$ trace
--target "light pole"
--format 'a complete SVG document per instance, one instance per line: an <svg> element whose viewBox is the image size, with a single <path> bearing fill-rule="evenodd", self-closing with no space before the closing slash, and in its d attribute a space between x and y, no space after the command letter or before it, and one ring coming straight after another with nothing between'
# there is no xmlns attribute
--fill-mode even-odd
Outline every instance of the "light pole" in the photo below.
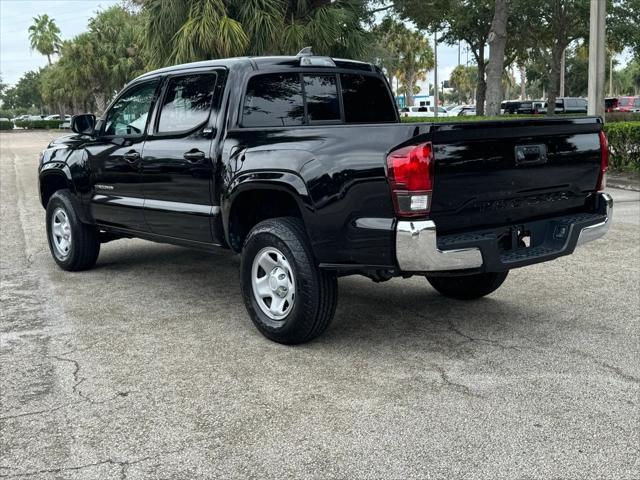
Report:
<svg viewBox="0 0 640 480"><path fill-rule="evenodd" d="M566 48L565 48L562 53L561 61L560 80L560 97L564 97L565 95L565 81L566 59Z"/></svg>
<svg viewBox="0 0 640 480"><path fill-rule="evenodd" d="M605 34L606 12L606 1L598 0L591 0L590 9L589 61L588 84L588 115L604 116L605 102L604 103L605 80Z"/></svg>
<svg viewBox="0 0 640 480"><path fill-rule="evenodd" d="M437 33L438 32L434 31L434 104L435 102L434 109L434 117L437 118L438 116L439 94L438 82L437 71L438 66L437 55Z"/></svg>
<svg viewBox="0 0 640 480"><path fill-rule="evenodd" d="M609 52L610 56L609 80L609 96L613 96L613 81L612 83L613 77L613 62L614 58L613 52Z"/></svg>

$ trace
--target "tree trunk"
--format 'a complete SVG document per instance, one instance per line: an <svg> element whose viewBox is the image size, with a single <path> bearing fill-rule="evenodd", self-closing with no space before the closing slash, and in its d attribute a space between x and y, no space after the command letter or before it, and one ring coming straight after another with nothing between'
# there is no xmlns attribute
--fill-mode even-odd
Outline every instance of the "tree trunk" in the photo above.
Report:
<svg viewBox="0 0 640 480"><path fill-rule="evenodd" d="M476 91L476 115L484 115L484 108L486 91L485 68L486 66L484 60L484 45L480 45L478 52L477 62L478 72Z"/></svg>
<svg viewBox="0 0 640 480"><path fill-rule="evenodd" d="M99 93L95 93L94 95L94 99L96 107L97 112L95 112L101 114L103 113L106 106L107 101L104 94Z"/></svg>
<svg viewBox="0 0 640 480"><path fill-rule="evenodd" d="M51 58L50 54L45 55L47 56L48 64L50 66L52 65Z"/></svg>
<svg viewBox="0 0 640 480"><path fill-rule="evenodd" d="M411 72L407 72L405 79L405 95L407 106L414 106L414 88L416 83L414 74Z"/></svg>
<svg viewBox="0 0 640 480"><path fill-rule="evenodd" d="M500 108L503 97L502 92L502 77L504 69L504 54L507 37L506 27L508 14L507 0L496 0L494 15L488 39L490 50L489 62L487 68L487 88L486 95L487 103L486 114L492 116L500 114Z"/></svg>
<svg viewBox="0 0 640 480"><path fill-rule="evenodd" d="M547 111L547 115L555 115L555 105L559 90L560 73L562 58L562 54L566 46L565 44L556 40L553 45L552 50L552 57L548 88Z"/></svg>
<svg viewBox="0 0 640 480"><path fill-rule="evenodd" d="M525 100L526 94L526 70L524 64L522 64L518 66L520 74L520 100Z"/></svg>

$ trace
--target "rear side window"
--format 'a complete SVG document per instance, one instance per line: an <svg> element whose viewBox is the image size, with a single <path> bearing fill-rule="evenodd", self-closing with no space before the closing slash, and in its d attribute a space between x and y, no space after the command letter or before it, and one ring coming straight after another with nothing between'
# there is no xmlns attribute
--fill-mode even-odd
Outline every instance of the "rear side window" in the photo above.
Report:
<svg viewBox="0 0 640 480"><path fill-rule="evenodd" d="M304 110L300 75L296 73L277 73L253 76L249 81L243 107L242 126L247 127L290 126L302 125L304 121Z"/></svg>
<svg viewBox="0 0 640 480"><path fill-rule="evenodd" d="M636 98L634 104L635 107L640 107L640 98Z"/></svg>
<svg viewBox="0 0 640 480"><path fill-rule="evenodd" d="M387 88L382 79L374 76L354 74L341 74L340 78L343 95L343 99L346 123L369 123L392 122L396 122L396 113L394 105Z"/></svg>
<svg viewBox="0 0 640 480"><path fill-rule="evenodd" d="M216 74L207 74L176 77L170 79L160 113L158 128L158 133L166 133L190 130L203 123L208 119L214 94L216 78Z"/></svg>
<svg viewBox="0 0 640 480"><path fill-rule="evenodd" d="M341 119L340 114L336 77L335 75L304 75L304 87L309 121L338 121Z"/></svg>

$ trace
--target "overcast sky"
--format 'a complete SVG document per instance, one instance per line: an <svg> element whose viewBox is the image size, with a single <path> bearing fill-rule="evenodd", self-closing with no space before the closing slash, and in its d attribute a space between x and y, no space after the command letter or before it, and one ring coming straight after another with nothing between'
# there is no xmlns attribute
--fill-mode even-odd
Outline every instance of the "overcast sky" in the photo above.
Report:
<svg viewBox="0 0 640 480"><path fill-rule="evenodd" d="M61 38L69 39L86 30L88 19L98 11L121 2L117 0L0 0L0 74L4 83L15 84L26 71L33 70L46 65L46 58L35 51L30 50L28 38L28 28L31 24L34 16L45 13L54 18L61 31ZM439 82L448 78L451 72L458 62L458 46L438 45L438 68ZM466 64L467 56L464 43L461 50L461 62ZM429 81L432 82L434 72L429 72Z"/></svg>
<svg viewBox="0 0 640 480"><path fill-rule="evenodd" d="M45 13L54 18L61 31L61 39L69 39L86 30L88 20L97 11L118 3L118 0L9 0L0 0L0 73L3 83L15 84L20 77L27 71L46 66L47 59L36 51L30 51L27 28L32 24L34 16Z"/></svg>

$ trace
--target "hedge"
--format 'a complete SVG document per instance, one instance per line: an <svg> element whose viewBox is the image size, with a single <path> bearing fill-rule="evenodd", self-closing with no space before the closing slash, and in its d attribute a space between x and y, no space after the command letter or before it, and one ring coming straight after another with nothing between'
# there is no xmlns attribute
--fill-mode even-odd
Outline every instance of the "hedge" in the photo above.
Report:
<svg viewBox="0 0 640 480"><path fill-rule="evenodd" d="M0 123L0 130L12 130L14 127L13 122L5 120L1 120Z"/></svg>
<svg viewBox="0 0 640 480"><path fill-rule="evenodd" d="M640 171L640 121L635 121L631 122L624 122L606 123L604 129L609 141L610 149L610 167L615 170L631 170Z"/></svg>
<svg viewBox="0 0 640 480"><path fill-rule="evenodd" d="M18 128L35 129L58 129L63 122L60 120L24 120L20 121L16 121L15 124Z"/></svg>

